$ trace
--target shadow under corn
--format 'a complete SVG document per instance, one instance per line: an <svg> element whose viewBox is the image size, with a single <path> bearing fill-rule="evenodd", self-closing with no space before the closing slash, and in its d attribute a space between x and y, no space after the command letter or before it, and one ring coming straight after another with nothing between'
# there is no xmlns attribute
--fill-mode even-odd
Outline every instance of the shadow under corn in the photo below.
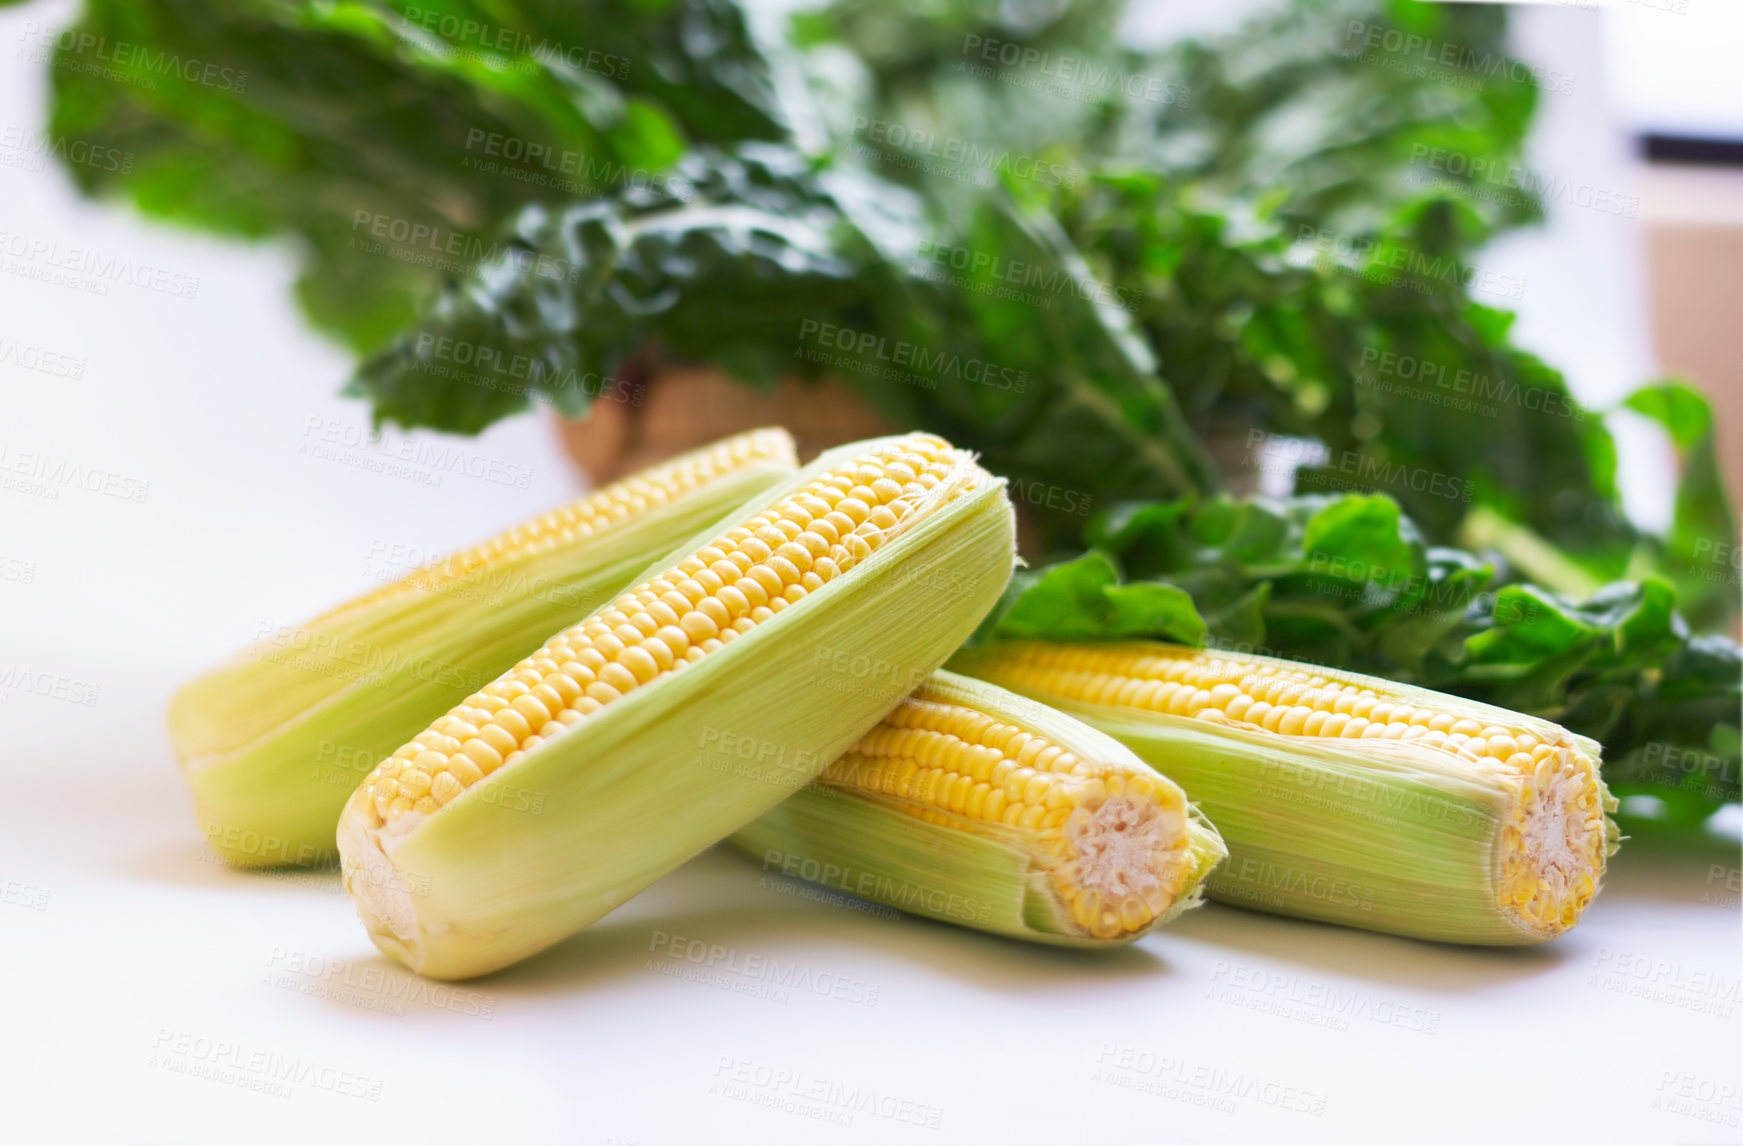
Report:
<svg viewBox="0 0 1743 1146"><path fill-rule="evenodd" d="M124 870L129 874L156 884L183 888L264 892L279 890L301 889L329 896L345 896L337 860L322 864L277 868L239 868L227 864L196 834L192 838L163 841L138 849L129 855Z"/></svg>
<svg viewBox="0 0 1743 1146"><path fill-rule="evenodd" d="M1433 942L1276 915L1220 903L1206 903L1144 940L1145 945L1166 944L1172 937L1227 949L1231 959L1254 957L1343 976L1358 977L1431 992L1461 994L1528 980L1554 971L1580 956L1562 941L1519 947L1484 947Z"/></svg>
<svg viewBox="0 0 1743 1146"><path fill-rule="evenodd" d="M870 951L998 991L1025 993L1040 985L1055 989L1081 983L1168 973L1165 953L1134 945L1089 951L1045 946L1001 937L888 909L838 893L816 896L817 888L787 877L759 872L756 864L720 847L697 858L606 918L545 952L481 980L502 991L599 988L627 978L647 976L649 960L690 961L674 951L679 943L700 943L735 954L809 963L849 950ZM693 965L706 970L706 956Z"/></svg>
<svg viewBox="0 0 1743 1146"><path fill-rule="evenodd" d="M1739 892L1743 890L1743 841L1717 831L1680 827L1637 818L1620 820L1625 837L1619 852L1609 860L1602 897L1683 905L1707 905L1719 910L1738 911Z"/></svg>

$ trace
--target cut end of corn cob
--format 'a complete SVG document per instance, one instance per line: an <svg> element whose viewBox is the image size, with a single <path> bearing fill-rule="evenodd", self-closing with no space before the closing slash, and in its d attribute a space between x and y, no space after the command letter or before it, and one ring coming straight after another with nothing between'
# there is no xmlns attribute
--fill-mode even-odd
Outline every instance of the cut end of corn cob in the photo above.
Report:
<svg viewBox="0 0 1743 1146"><path fill-rule="evenodd" d="M939 690L922 688L820 775L819 783L855 793L885 798L900 810L940 827L999 836L1021 835L1076 929L1102 940L1140 935L1168 911L1190 876L1188 817L1183 793L1121 752L1100 759L1075 753L1040 730L1026 730L962 699L944 699Z"/></svg>
<svg viewBox="0 0 1743 1146"><path fill-rule="evenodd" d="M349 886L371 931L388 951L422 970L448 966L423 952L431 933L394 873L396 851L469 805L469 795L521 770L521 763L576 751L596 722L652 693L667 697L680 678L710 664L739 642L753 643L764 629L791 630L777 619L859 582L852 576L881 552L945 513L959 498L996 496L1000 504L975 509L977 541L965 600L942 618L938 632L909 642L928 650L923 672L947 656L946 633L964 635L987 609L1010 565L1010 510L1002 501L1002 484L974 465L972 458L931 435L913 434L834 451L738 527L721 532L686 558L632 589L584 621L553 636L539 650L441 718L375 768L352 797L341 820L339 840ZM811 771L791 776L787 789L765 783L752 795L762 803L733 822L723 823L695 848L716 841L811 777ZM819 738L837 750L876 717L851 716ZM647 882L627 879L613 894L613 906ZM677 839L664 871L686 857L686 841ZM577 914L571 932L604 911ZM711 677L695 684L717 690L723 686ZM661 776L649 775L645 782L665 788Z"/></svg>
<svg viewBox="0 0 1743 1146"><path fill-rule="evenodd" d="M1600 778L1598 745L1551 723L1407 686L1283 661L1148 643L1095 646L1018 642L961 658L978 666L967 668L1029 695L1058 699L1077 711L1149 713L1348 751L1394 777L1413 762L1482 792L1499 820L1488 859L1491 902L1529 939L1548 938L1572 927L1598 890L1606 859L1615 849L1616 830L1606 813L1615 806ZM1167 757L1151 761L1166 768Z"/></svg>
<svg viewBox="0 0 1743 1146"><path fill-rule="evenodd" d="M181 689L169 709L170 734L192 788L201 823L220 856L242 867L316 862L333 857L333 827L365 761L374 762L440 711L513 663L529 644L584 613L694 533L795 471L792 439L779 428L741 434L628 477L451 557L432 563L253 648Z"/></svg>
<svg viewBox="0 0 1743 1146"><path fill-rule="evenodd" d="M815 786L772 812L736 841L754 854L856 875L848 888L884 902L1008 935L1051 942L1125 942L1199 901L1200 884L1225 851L1214 831L1190 808L1181 789L1108 737L1058 712L985 683L939 671L819 775ZM924 831L896 829L869 809L887 809L926 827ZM949 904L976 904L977 910L951 912ZM1001 853L1017 855L1017 863L1000 863Z"/></svg>

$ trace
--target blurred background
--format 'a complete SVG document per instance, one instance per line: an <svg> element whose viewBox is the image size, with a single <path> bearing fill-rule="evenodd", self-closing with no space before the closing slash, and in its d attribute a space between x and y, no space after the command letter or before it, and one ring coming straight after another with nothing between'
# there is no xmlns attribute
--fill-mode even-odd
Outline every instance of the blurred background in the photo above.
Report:
<svg viewBox="0 0 1743 1146"><path fill-rule="evenodd" d="M787 1063L943 1108L949 1132L1024 1141L1068 1130L1093 1105L1114 1141L1734 1141L1738 1070L1739 525L1728 493L1743 488L1743 86L1735 81L1743 11L1726 0L1494 5L1307 0L1203 6L1094 0L557 3L33 0L0 13L0 732L0 943L19 1040L0 1056L0 1138L205 1141L246 1120L272 1142L335 1123L444 1139L495 1132L587 1142L893 1140L924 1135L877 1118L835 1128L714 1092L723 1062ZM787 422L811 448L896 425L937 429L1013 478L1030 566L1013 593L1080 576L1098 554L1119 584L1156 580L1188 590L1193 614L1140 618L1139 633L1337 663L1544 714L1600 738L1631 837L1587 923L1555 947L1503 959L1211 908L1095 966L825 904L711 852L568 944L480 987L489 1021L392 984L328 871L245 877L204 851L162 727L172 691L241 647L639 465L745 425ZM649 971L649 929L702 936L880 986L864 1014L805 997L776 1005ZM265 1048L364 1077L377 1099L303 1089L288 1103L156 1062L166 1032ZM1133 1094L1094 1079L1107 1045L1256 1073L1316 1107ZM1434 1031L1278 1017L1260 993L1217 995L1254 974L1435 1019ZM1533 1086L1492 1090L1495 1047L1533 1045ZM381 978L344 998L304 972L310 958ZM1038 1065L1058 1071L1058 1093L1012 1093ZM1646 987L1614 972L1638 961L1672 970Z"/></svg>

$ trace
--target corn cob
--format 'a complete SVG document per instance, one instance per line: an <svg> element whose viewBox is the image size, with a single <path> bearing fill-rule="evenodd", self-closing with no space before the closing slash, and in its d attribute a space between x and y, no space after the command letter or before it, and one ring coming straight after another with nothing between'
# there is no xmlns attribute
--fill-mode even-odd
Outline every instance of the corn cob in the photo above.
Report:
<svg viewBox="0 0 1743 1146"><path fill-rule="evenodd" d="M983 682L941 671L934 674L810 784L736 834L732 841L765 866L919 914L1007 936L1063 945L1103 945L1130 941L1199 902L1203 878L1225 853L1221 840L1170 779L1150 769L1121 744L1068 716Z"/></svg>
<svg viewBox="0 0 1743 1146"><path fill-rule="evenodd" d="M1543 941L1571 928L1596 893L1618 833L1606 814L1617 806L1600 779L1598 744L1544 720L1414 687L1287 661L1139 642L1097 646L1019 642L964 651L951 666L1061 708L1125 743L1144 760L1178 780L1214 821L1229 847L1229 858L1208 884L1210 898L1268 911L1428 939L1498 945Z"/></svg>
<svg viewBox="0 0 1743 1146"><path fill-rule="evenodd" d="M270 637L179 691L169 710L170 733L194 796L196 813L214 851L234 865L256 867L327 861L335 857L334 829L345 800L370 767L439 713L506 669L551 630L585 615L691 536L796 471L791 440L783 430L764 429L735 437L632 476L461 553L422 568L297 627Z"/></svg>
<svg viewBox="0 0 1743 1146"><path fill-rule="evenodd" d="M595 920L697 852L732 833L801 786L887 712L907 688L831 669L834 655L897 666L897 677L928 673L955 649L999 597L1013 561L1013 520L1001 483L938 438L916 434L852 445L826 454L728 530L701 535L686 557L546 644L381 763L352 796L340 819L338 837L345 883L373 940L386 954L429 976L450 979L484 973L543 949ZM749 775L711 750L722 731L750 731L782 752L783 765Z"/></svg>

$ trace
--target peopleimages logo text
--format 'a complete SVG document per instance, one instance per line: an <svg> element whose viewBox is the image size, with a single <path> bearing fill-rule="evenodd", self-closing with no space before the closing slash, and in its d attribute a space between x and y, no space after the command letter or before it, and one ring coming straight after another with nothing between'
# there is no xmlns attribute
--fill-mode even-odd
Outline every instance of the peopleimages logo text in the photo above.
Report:
<svg viewBox="0 0 1743 1146"><path fill-rule="evenodd" d="M1501 79L1562 94L1573 93L1576 78L1573 74L1531 64L1501 52L1479 51L1467 46L1387 26L1351 20L1345 29L1344 48L1350 54L1375 51L1412 59L1421 63L1467 73L1476 77Z"/></svg>
<svg viewBox="0 0 1743 1146"><path fill-rule="evenodd" d="M75 28L57 29L32 22L27 28L23 38L42 52L54 50L115 68L118 72L177 79L223 91L243 92L250 76L247 71L124 40L114 40Z"/></svg>
<svg viewBox="0 0 1743 1146"><path fill-rule="evenodd" d="M931 379L947 377L1019 393L1026 389L1028 373L995 363L946 351L930 349L902 339L893 339L878 333L807 318L801 321L800 341L867 359L873 359L912 369Z"/></svg>

